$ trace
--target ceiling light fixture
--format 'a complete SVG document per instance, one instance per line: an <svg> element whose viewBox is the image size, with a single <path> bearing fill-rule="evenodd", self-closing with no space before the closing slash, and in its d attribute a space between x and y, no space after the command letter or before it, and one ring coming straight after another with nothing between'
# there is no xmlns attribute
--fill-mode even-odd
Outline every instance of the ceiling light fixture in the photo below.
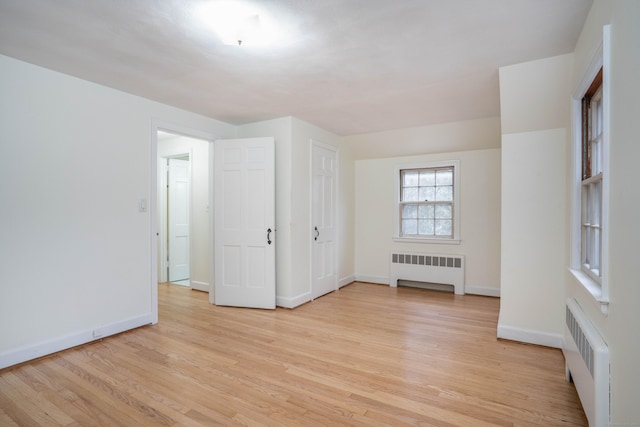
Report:
<svg viewBox="0 0 640 427"><path fill-rule="evenodd" d="M260 10L252 4L240 1L220 0L206 3L199 7L196 13L218 36L223 44L241 46L269 46L277 44L280 37L280 33L267 14Z"/></svg>

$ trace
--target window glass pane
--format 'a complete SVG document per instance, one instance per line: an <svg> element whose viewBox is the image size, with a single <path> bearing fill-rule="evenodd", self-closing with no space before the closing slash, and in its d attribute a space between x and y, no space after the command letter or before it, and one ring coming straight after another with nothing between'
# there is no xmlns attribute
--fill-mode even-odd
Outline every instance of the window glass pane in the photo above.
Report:
<svg viewBox="0 0 640 427"><path fill-rule="evenodd" d="M453 187L451 186L445 186L443 187L437 187L436 190L436 200L439 201L452 201L453 199Z"/></svg>
<svg viewBox="0 0 640 427"><path fill-rule="evenodd" d="M447 204L437 204L435 207L435 218L444 219L451 219L452 217L452 209L451 205Z"/></svg>
<svg viewBox="0 0 640 427"><path fill-rule="evenodd" d="M432 205L420 205L418 211L418 217L421 218L434 218L434 206Z"/></svg>
<svg viewBox="0 0 640 427"><path fill-rule="evenodd" d="M592 154L591 158L592 176L602 172L602 138L598 137L595 141L593 141L591 150Z"/></svg>
<svg viewBox="0 0 640 427"><path fill-rule="evenodd" d="M592 184L593 188L593 207L591 211L592 225L600 225L601 221L600 222L600 217L601 195L602 193L601 188L601 182L599 181Z"/></svg>
<svg viewBox="0 0 640 427"><path fill-rule="evenodd" d="M415 188L404 188L403 190L402 201L419 201L418 194L418 188L413 187Z"/></svg>
<svg viewBox="0 0 640 427"><path fill-rule="evenodd" d="M600 244L601 246L600 237L600 230L597 228L593 228L593 261L594 261L591 265L591 270L600 270Z"/></svg>
<svg viewBox="0 0 640 427"><path fill-rule="evenodd" d="M595 123L595 135L599 135L602 131L602 119L603 115L602 108L602 100L598 99L596 103L595 114L596 114Z"/></svg>
<svg viewBox="0 0 640 427"><path fill-rule="evenodd" d="M417 221L415 220L402 220L402 234L407 235L413 235L417 234Z"/></svg>
<svg viewBox="0 0 640 427"><path fill-rule="evenodd" d="M582 233L580 237L580 242L582 246L581 251L580 263L583 264L588 264L589 262L587 255L587 228L583 224L582 229Z"/></svg>
<svg viewBox="0 0 640 427"><path fill-rule="evenodd" d="M589 187L587 186L583 186L582 191L582 222L584 223L588 223L589 221L589 211L588 207L590 203L589 194Z"/></svg>
<svg viewBox="0 0 640 427"><path fill-rule="evenodd" d="M435 199L436 190L435 187L420 187L419 190L419 200L422 201L434 201Z"/></svg>
<svg viewBox="0 0 640 427"><path fill-rule="evenodd" d="M585 227L585 232L583 236L584 242L584 263L588 265L591 263L591 256L590 258L591 253L590 248L591 248L590 235L589 227Z"/></svg>
<svg viewBox="0 0 640 427"><path fill-rule="evenodd" d="M452 233L452 221L450 220L435 220L435 235L440 236L444 236L451 235Z"/></svg>
<svg viewBox="0 0 640 427"><path fill-rule="evenodd" d="M436 185L452 185L453 183L453 171L451 170L440 170L436 172Z"/></svg>
<svg viewBox="0 0 640 427"><path fill-rule="evenodd" d="M419 172L412 172L406 171L404 172L403 183L403 187L416 186L418 186L419 180Z"/></svg>
<svg viewBox="0 0 640 427"><path fill-rule="evenodd" d="M419 185L422 186L434 186L436 181L435 178L435 171L421 171L420 174Z"/></svg>
<svg viewBox="0 0 640 427"><path fill-rule="evenodd" d="M402 211L402 217L403 219L412 218L417 218L418 208L418 206L414 204L407 204L409 205L404 205Z"/></svg>
<svg viewBox="0 0 640 427"><path fill-rule="evenodd" d="M433 236L434 234L434 221L432 220L420 220L418 221L419 233L421 235L428 235Z"/></svg>

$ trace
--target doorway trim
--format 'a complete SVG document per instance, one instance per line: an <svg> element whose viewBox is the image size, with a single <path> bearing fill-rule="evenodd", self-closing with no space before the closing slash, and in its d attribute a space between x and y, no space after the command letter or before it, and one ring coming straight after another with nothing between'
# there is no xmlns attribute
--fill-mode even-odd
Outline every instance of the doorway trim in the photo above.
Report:
<svg viewBox="0 0 640 427"><path fill-rule="evenodd" d="M153 324L158 323L158 249L159 223L158 201L157 197L158 189L158 131L165 131L171 133L203 140L208 141L211 154L213 141L218 138L212 133L203 131L156 119L151 119L150 140L150 181L149 196L150 232L150 251L151 255L150 264L150 270L151 315ZM213 223L213 204L212 193L209 191L209 223ZM213 285L213 255L209 261L210 289ZM209 182L211 183L213 174L211 161L212 157L210 154ZM209 246L213 247L213 231L210 227L209 238Z"/></svg>

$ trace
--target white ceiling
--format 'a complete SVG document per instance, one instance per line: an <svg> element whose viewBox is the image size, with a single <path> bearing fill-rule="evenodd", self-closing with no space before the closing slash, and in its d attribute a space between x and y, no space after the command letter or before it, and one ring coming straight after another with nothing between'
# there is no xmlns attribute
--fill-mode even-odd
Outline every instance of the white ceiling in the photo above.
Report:
<svg viewBox="0 0 640 427"><path fill-rule="evenodd" d="M264 0L254 2L282 26L287 39L273 49L223 45L198 16L197 0L0 0L0 53L12 57L235 124L292 115L341 135L346 135L413 126L495 116L499 115L498 67L572 52L593 0Z"/></svg>

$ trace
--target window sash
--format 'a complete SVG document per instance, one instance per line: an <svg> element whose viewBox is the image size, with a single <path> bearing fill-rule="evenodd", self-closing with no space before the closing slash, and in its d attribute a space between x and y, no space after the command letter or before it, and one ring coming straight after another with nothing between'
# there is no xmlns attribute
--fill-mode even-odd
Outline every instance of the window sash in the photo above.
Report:
<svg viewBox="0 0 640 427"><path fill-rule="evenodd" d="M603 199L603 146L604 142L603 119L602 69L596 77L582 100L582 170L581 193L581 252L580 257L581 269L593 279L597 284L601 285L602 271L602 238L603 232L602 221Z"/></svg>
<svg viewBox="0 0 640 427"><path fill-rule="evenodd" d="M601 67L582 99L582 125L581 129L582 137L582 180L586 179L602 171L602 144L599 145L600 151L593 151L595 140L602 141L603 121L603 95L602 91L603 71ZM597 164L599 169L592 168ZM599 156L593 160L594 155Z"/></svg>
<svg viewBox="0 0 640 427"><path fill-rule="evenodd" d="M602 184L603 178L602 173L587 179L582 182L582 209L581 232L582 241L581 254L581 261L582 269L593 279L598 283L601 283L602 271L602 233L603 229L602 224Z"/></svg>
<svg viewBox="0 0 640 427"><path fill-rule="evenodd" d="M454 234L454 228L453 217L454 205L453 201L438 201L436 202L401 202L399 205L399 211L401 236L410 237L447 238L453 238ZM415 211L415 213L407 213L407 210ZM415 207L415 210L406 208Z"/></svg>
<svg viewBox="0 0 640 427"><path fill-rule="evenodd" d="M445 167L440 167L400 170L400 198L398 206L399 212L399 237L449 239L453 239L455 232L454 228L455 172L453 165Z"/></svg>

